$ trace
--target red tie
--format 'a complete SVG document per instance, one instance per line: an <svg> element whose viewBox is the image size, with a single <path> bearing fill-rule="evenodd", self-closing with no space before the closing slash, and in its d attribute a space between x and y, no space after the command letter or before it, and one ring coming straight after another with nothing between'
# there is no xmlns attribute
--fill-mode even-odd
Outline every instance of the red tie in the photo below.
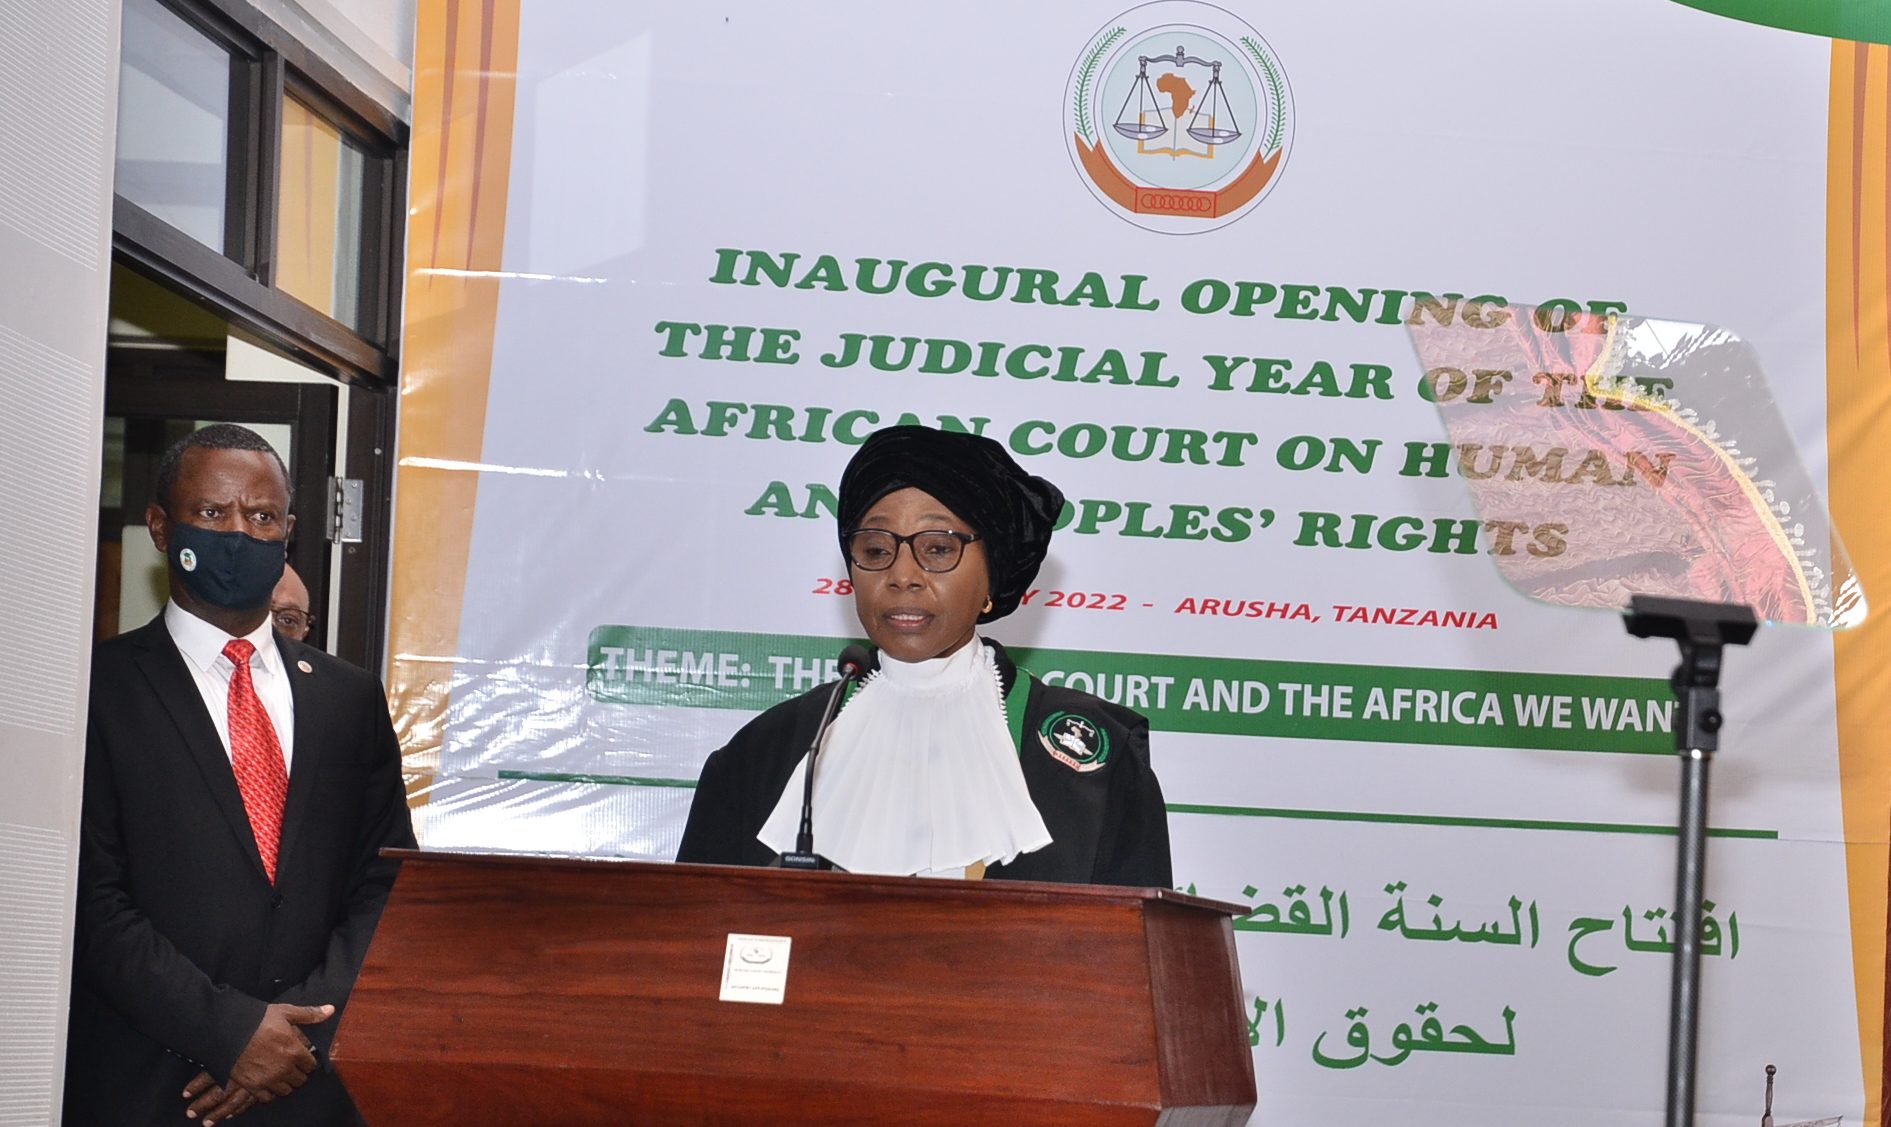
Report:
<svg viewBox="0 0 1891 1127"><path fill-rule="evenodd" d="M282 818L289 784L278 736L254 688L249 660L256 650L252 642L238 638L225 645L223 653L235 666L229 692L228 725L234 772L265 870L271 882L275 882Z"/></svg>

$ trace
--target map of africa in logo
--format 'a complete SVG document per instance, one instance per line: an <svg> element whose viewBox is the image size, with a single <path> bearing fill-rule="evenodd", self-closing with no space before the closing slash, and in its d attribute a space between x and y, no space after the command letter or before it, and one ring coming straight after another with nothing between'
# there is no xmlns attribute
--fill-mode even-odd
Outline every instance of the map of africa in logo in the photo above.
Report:
<svg viewBox="0 0 1891 1127"><path fill-rule="evenodd" d="M1161 0L1128 10L1092 36L1074 64L1065 94L1065 135L1076 170L1099 201L1126 220L1152 231L1175 234L1202 233L1232 223L1257 205L1277 181L1291 146L1294 122L1291 96L1283 67L1271 47L1254 28L1227 11L1195 0Z"/></svg>

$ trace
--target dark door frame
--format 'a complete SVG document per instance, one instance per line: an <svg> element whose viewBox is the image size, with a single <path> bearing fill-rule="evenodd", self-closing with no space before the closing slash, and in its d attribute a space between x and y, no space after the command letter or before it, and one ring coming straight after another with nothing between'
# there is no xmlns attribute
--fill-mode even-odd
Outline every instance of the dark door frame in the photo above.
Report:
<svg viewBox="0 0 1891 1127"><path fill-rule="evenodd" d="M123 197L113 199L114 259L219 315L241 332L347 385L348 449L337 452L334 389L329 389L324 478L296 481L299 530L292 558L319 601L312 609L325 623L336 606L336 654L379 674L385 668L394 446L397 412L409 127L397 115L352 85L338 69L247 0L158 0L165 7L231 53L230 118L224 247L202 245ZM361 313L358 324L346 324L276 288L274 254L280 174L280 120L286 97L306 103L371 158L363 203ZM364 480L363 542L341 546L338 588L327 590L328 569L303 567L303 557L328 559L326 531L313 527L327 519L326 473ZM153 360L153 370L172 371L181 365ZM210 376L222 374L220 358Z"/></svg>

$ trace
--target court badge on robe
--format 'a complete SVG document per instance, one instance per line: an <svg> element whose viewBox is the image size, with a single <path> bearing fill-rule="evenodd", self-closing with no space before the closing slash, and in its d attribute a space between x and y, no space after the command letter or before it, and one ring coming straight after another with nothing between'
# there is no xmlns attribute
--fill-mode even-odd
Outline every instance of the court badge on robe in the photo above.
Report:
<svg viewBox="0 0 1891 1127"><path fill-rule="evenodd" d="M1098 726L1083 716L1061 711L1049 716L1040 727L1038 738L1047 752L1055 759L1077 772L1086 773L1100 769L1107 761L1110 753L1108 737Z"/></svg>

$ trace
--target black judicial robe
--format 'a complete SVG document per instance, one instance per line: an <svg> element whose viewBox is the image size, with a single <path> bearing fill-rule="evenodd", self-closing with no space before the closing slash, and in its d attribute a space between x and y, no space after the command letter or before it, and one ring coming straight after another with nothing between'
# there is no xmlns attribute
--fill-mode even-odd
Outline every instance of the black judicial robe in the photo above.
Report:
<svg viewBox="0 0 1891 1127"><path fill-rule="evenodd" d="M1016 667L1002 646L985 639L995 654L1029 793L1053 840L1048 846L987 869L986 879L998 879L1172 887L1171 862L1164 801L1148 757L1148 721L1137 713L1076 690L1045 684ZM832 686L827 685L771 708L745 726L704 764L676 860L680 862L764 866L777 855L757 838L810 744ZM820 809L814 811L816 850L820 841Z"/></svg>

